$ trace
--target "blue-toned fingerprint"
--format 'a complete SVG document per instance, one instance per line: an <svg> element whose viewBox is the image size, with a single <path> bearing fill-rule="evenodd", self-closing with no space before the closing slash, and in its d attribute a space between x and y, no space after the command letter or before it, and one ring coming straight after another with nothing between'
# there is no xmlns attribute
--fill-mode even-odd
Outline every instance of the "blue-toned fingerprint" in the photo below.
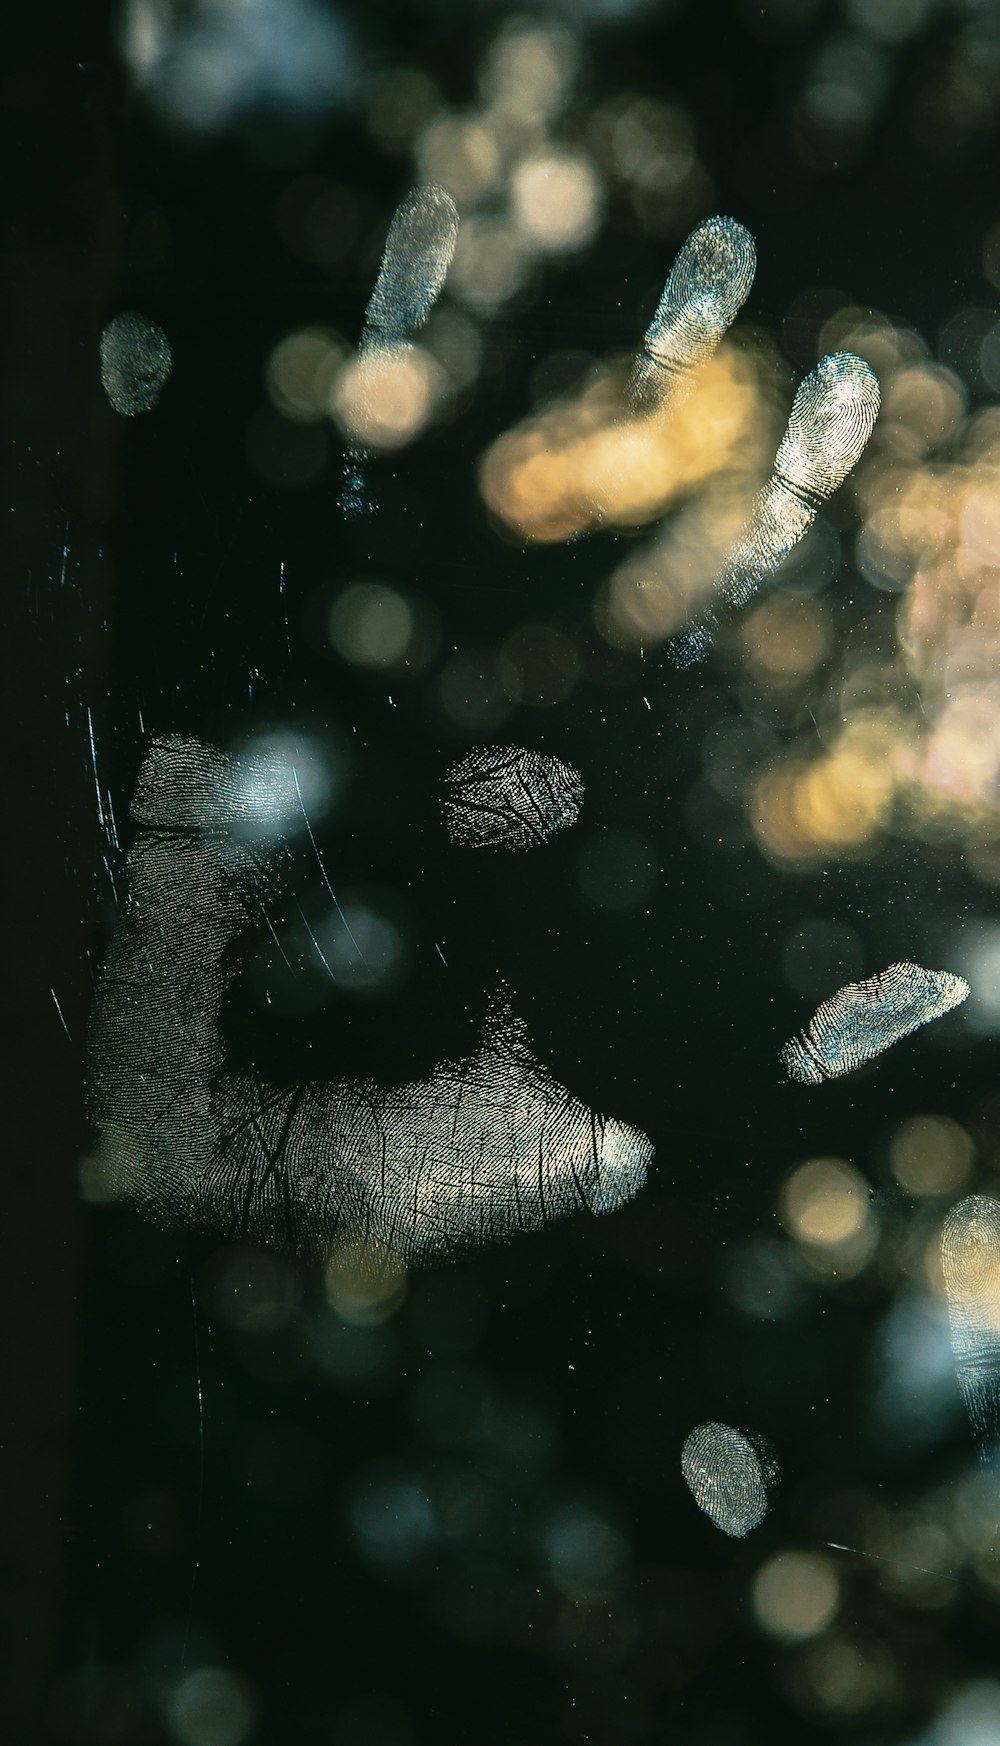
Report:
<svg viewBox="0 0 1000 1746"><path fill-rule="evenodd" d="M848 985L820 1005L804 1031L784 1045L781 1057L790 1077L805 1085L817 1085L842 1075L878 1056L898 1041L955 1008L967 999L971 990L965 979L950 972L930 970L909 962L899 962L876 976Z"/></svg>
<svg viewBox="0 0 1000 1746"><path fill-rule="evenodd" d="M638 414L675 402L690 386L692 372L713 354L724 334L732 324L749 294L757 265L753 236L742 224L726 216L713 216L695 229L679 251L633 367L628 389L629 408Z"/></svg>
<svg viewBox="0 0 1000 1746"><path fill-rule="evenodd" d="M950 1331L957 1378L965 1409L984 1458L995 1446L1000 1426L1000 1201L990 1196L974 1195L964 1199L949 1211L942 1228L940 1254L948 1301Z"/></svg>
<svg viewBox="0 0 1000 1746"><path fill-rule="evenodd" d="M405 347L425 323L444 286L457 244L459 218L453 199L447 191L433 184L414 187L398 205L389 226L377 280L366 310L358 354L359 360L392 364L393 355ZM374 512L367 485L368 453L353 446L346 457L341 502L342 510L350 518Z"/></svg>

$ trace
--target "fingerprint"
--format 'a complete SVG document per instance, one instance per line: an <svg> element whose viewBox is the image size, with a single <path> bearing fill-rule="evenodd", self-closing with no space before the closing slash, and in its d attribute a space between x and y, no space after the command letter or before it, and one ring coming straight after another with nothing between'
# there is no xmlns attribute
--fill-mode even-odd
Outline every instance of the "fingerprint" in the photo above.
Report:
<svg viewBox="0 0 1000 1746"><path fill-rule="evenodd" d="M442 289L455 252L459 223L458 213L450 194L434 184L413 188L398 206L391 220L376 283L366 310L358 354L361 364L389 366L427 319ZM355 446L346 454L341 502L346 515L354 516L373 512L367 489L367 467L370 457L365 449Z"/></svg>
<svg viewBox="0 0 1000 1746"><path fill-rule="evenodd" d="M477 748L445 773L444 819L451 841L468 846L522 849L546 842L556 831L571 827L578 817L584 794L583 780L576 770L557 758L518 747Z"/></svg>
<svg viewBox="0 0 1000 1746"><path fill-rule="evenodd" d="M693 371L710 357L745 302L753 281L757 261L753 237L745 227L729 217L713 216L694 230L679 251L634 365L627 392L630 409L637 414L675 402L689 390Z"/></svg>
<svg viewBox="0 0 1000 1746"><path fill-rule="evenodd" d="M846 986L820 1005L804 1031L784 1046L781 1057L790 1077L802 1084L817 1085L848 1072L885 1051L896 1042L963 1003L970 994L969 984L960 976L904 962L894 964L880 974Z"/></svg>
<svg viewBox="0 0 1000 1746"><path fill-rule="evenodd" d="M880 402L878 379L868 364L854 353L842 352L825 356L798 388L770 478L757 498L746 528L717 582L715 600L700 622L675 641L672 652L675 665L688 667L705 658L722 614L743 609L798 543L825 502L861 457L874 428Z"/></svg>
<svg viewBox="0 0 1000 1746"><path fill-rule="evenodd" d="M99 1135L98 1172L104 1197L128 1202L163 1224L182 1222L305 1250L325 1247L334 1236L392 1251L408 1261L537 1227L581 1209L600 1214L625 1204L643 1185L653 1149L639 1129L595 1113L551 1077L533 1055L524 1028L501 997L493 1002L478 1047L464 1060L442 1063L424 1080L388 1086L372 1077L272 1084L259 1074L233 1070L220 1024L223 1006L239 971L238 950L286 862L294 772L269 755L249 766L195 740L172 737L153 742L140 775L131 815L138 831L129 858L126 910L99 985L88 1041L89 1108Z"/></svg>
<svg viewBox="0 0 1000 1746"><path fill-rule="evenodd" d="M459 225L458 213L450 194L436 185L414 187L397 208L390 223L378 276L366 311L362 345L403 343L426 321L442 289L455 252Z"/></svg>
<svg viewBox="0 0 1000 1746"><path fill-rule="evenodd" d="M717 1423L707 1423L696 1427L689 1435L682 1448L681 1463L684 1477L699 1508L727 1535L741 1539L764 1520L769 1504L769 1493L779 1481L780 1471L775 1453L768 1441L760 1436Z"/></svg>
<svg viewBox="0 0 1000 1746"><path fill-rule="evenodd" d="M941 1232L941 1263L947 1293L951 1340L958 1382L968 1417L984 1456L1000 1430L1000 1200L976 1194L965 1199L949 1211Z"/></svg>
<svg viewBox="0 0 1000 1746"><path fill-rule="evenodd" d="M156 404L172 367L171 348L164 332L153 320L135 312L126 312L113 318L104 329L99 343L102 386L113 408L125 417L148 411Z"/></svg>

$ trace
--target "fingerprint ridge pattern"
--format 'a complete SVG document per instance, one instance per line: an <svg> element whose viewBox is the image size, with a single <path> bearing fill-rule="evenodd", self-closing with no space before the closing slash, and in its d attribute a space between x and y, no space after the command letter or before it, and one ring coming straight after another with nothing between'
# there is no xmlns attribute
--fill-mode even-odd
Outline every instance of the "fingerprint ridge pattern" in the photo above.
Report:
<svg viewBox="0 0 1000 1746"><path fill-rule="evenodd" d="M757 265L753 236L742 224L731 218L716 214L691 232L677 255L634 364L627 390L628 407L636 415L678 403L693 386L693 373L711 357L748 297Z"/></svg>
<svg viewBox="0 0 1000 1746"><path fill-rule="evenodd" d="M100 368L102 387L112 407L122 416L134 416L151 410L156 404L172 368L172 351L164 330L153 320L135 311L126 311L112 318L102 332L99 344Z"/></svg>
<svg viewBox="0 0 1000 1746"><path fill-rule="evenodd" d="M557 831L571 827L578 818L584 795L584 783L578 771L557 757L514 746L476 748L447 770L444 780L444 818L450 840L465 846L525 849L545 842Z"/></svg>
<svg viewBox="0 0 1000 1746"><path fill-rule="evenodd" d="M621 1206L642 1187L653 1150L644 1134L624 1122L598 1115L551 1078L532 1053L523 1027L501 994L490 1007L478 1047L464 1060L441 1063L427 1079L390 1087L364 1077L280 1085L230 1066L221 1026L222 1007L238 971L238 948L279 878L288 853L281 822L290 816L292 772L273 759L252 767L198 741L172 736L153 742L140 774L132 814L138 833L129 855L126 911L99 984L88 1040L89 1112L97 1129L108 1198L128 1201L162 1224L186 1223L309 1251L346 1238L393 1251L408 1261L481 1240L499 1240L583 1209L597 1214Z"/></svg>
<svg viewBox="0 0 1000 1746"><path fill-rule="evenodd" d="M941 1230L940 1254L948 1304L950 1334L958 1384L967 1415L984 1460L995 1449L1000 1431L1000 1200L979 1194L967 1197L949 1210Z"/></svg>
<svg viewBox="0 0 1000 1746"><path fill-rule="evenodd" d="M388 363L409 345L413 335L425 324L443 288L455 251L459 226L458 212L450 193L433 183L413 187L398 205L390 222L376 282L367 306L358 351L359 359ZM374 508L368 497L366 484L369 453L354 445L345 457L342 508L349 517L370 514Z"/></svg>
<svg viewBox="0 0 1000 1746"><path fill-rule="evenodd" d="M844 987L819 1006L803 1032L784 1045L780 1056L790 1077L803 1085L816 1085L849 1072L882 1053L895 1043L958 1006L969 997L970 987L963 977L944 971L929 970L909 962L900 962L872 977Z"/></svg>
<svg viewBox="0 0 1000 1746"><path fill-rule="evenodd" d="M718 577L713 600L697 624L679 636L670 649L673 664L683 669L704 660L722 619L745 609L764 583L787 558L816 518L818 511L845 479L862 455L874 428L880 405L879 381L865 360L847 351L827 355L799 384L771 476L755 500L746 527Z"/></svg>
<svg viewBox="0 0 1000 1746"><path fill-rule="evenodd" d="M769 1495L781 1476L776 1454L770 1442L759 1435L716 1422L708 1422L695 1427L685 1440L681 1456L682 1472L696 1503L715 1525L730 1537L743 1538L763 1521L769 1506Z"/></svg>

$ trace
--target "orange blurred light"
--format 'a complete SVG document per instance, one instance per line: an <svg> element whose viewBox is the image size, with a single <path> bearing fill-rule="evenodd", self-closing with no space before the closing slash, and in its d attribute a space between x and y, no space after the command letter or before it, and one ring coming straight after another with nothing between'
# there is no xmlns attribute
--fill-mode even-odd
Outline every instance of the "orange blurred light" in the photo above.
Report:
<svg viewBox="0 0 1000 1746"><path fill-rule="evenodd" d="M747 354L725 346L701 372L695 392L670 414L625 421L618 377L607 371L575 400L529 420L497 439L481 461L481 490L489 509L521 539L539 541L561 540L607 522L617 526L640 526L724 471L736 471L748 479L761 470L774 421L753 360Z"/></svg>

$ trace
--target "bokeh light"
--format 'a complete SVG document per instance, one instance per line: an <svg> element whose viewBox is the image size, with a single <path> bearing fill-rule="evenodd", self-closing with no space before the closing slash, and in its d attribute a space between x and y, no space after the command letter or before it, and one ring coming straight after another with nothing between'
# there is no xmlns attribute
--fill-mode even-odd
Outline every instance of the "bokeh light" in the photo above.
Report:
<svg viewBox="0 0 1000 1746"><path fill-rule="evenodd" d="M704 489L721 474L725 477L727 500L743 499L729 520L741 520L759 483L772 420L761 370L751 354L724 345L700 374L696 393L667 417L657 413L640 420L624 421L621 377L614 372L601 373L575 397L497 439L481 463L481 491L491 512L521 538L545 542L560 540L602 524L639 526ZM726 528L713 542L715 562L707 573L713 578L728 545Z"/></svg>
<svg viewBox="0 0 1000 1746"><path fill-rule="evenodd" d="M889 1143L890 1167L897 1180L909 1193L920 1196L931 1196L954 1193L962 1187L970 1175L974 1157L973 1142L965 1129L951 1118L931 1115L915 1115L904 1120L894 1132Z"/></svg>
<svg viewBox="0 0 1000 1746"><path fill-rule="evenodd" d="M757 1570L752 1587L752 1603L755 1616L762 1629L775 1638L786 1641L812 1637L823 1631L834 1619L840 1600L840 1591L836 1573L830 1560L818 1554L806 1551L788 1550L773 1555Z"/></svg>
<svg viewBox="0 0 1000 1746"><path fill-rule="evenodd" d="M546 1522L543 1538L546 1554L554 1582L571 1600L591 1602L607 1601L622 1585L628 1560L628 1546L622 1534L590 1506L577 1503L561 1505Z"/></svg>
<svg viewBox="0 0 1000 1746"><path fill-rule="evenodd" d="M600 218L600 192L597 180L586 159L568 152L549 150L522 159L516 170L512 182L513 215L516 223L532 248L543 253L558 253L580 247L594 238Z"/></svg>
<svg viewBox="0 0 1000 1746"><path fill-rule="evenodd" d="M295 1269L283 1258L246 1248L224 1252L215 1258L211 1269L210 1294L214 1308L230 1326L244 1333L269 1334L288 1325L297 1315L301 1299L301 1281Z"/></svg>
<svg viewBox="0 0 1000 1746"><path fill-rule="evenodd" d="M423 431L440 404L446 389L446 377L435 357L424 347L413 343L364 352L344 367L334 381L329 395L330 409L343 432L352 441L375 450L392 451L405 446Z"/></svg>
<svg viewBox="0 0 1000 1746"><path fill-rule="evenodd" d="M859 1172L845 1160L836 1158L816 1158L797 1166L783 1184L780 1205L783 1224L800 1245L805 1258L840 1277L850 1277L864 1266L874 1249L877 1235L869 1188Z"/></svg>
<svg viewBox="0 0 1000 1746"><path fill-rule="evenodd" d="M178 1681L171 1692L168 1713L173 1738L182 1746L239 1746L250 1734L254 1724L254 1710L248 1689L243 1680L226 1668L205 1666L193 1670Z"/></svg>
<svg viewBox="0 0 1000 1746"><path fill-rule="evenodd" d="M335 597L329 613L328 625L330 640L339 655L348 662L366 668L390 671L423 668L433 657L437 643L436 617L427 605L383 583L371 581L359 581L342 588Z"/></svg>
<svg viewBox="0 0 1000 1746"><path fill-rule="evenodd" d="M319 421L327 411L334 382L346 355L347 348L340 336L326 328L304 328L287 335L276 345L267 362L266 380L269 393L275 408L287 418Z"/></svg>
<svg viewBox="0 0 1000 1746"><path fill-rule="evenodd" d="M345 98L353 86L357 68L352 38L339 12L313 0L193 0L190 5L176 5L170 0L128 0L122 10L121 41L125 60L137 85L173 125L201 132L224 131L245 114L276 112L292 119L314 117Z"/></svg>

